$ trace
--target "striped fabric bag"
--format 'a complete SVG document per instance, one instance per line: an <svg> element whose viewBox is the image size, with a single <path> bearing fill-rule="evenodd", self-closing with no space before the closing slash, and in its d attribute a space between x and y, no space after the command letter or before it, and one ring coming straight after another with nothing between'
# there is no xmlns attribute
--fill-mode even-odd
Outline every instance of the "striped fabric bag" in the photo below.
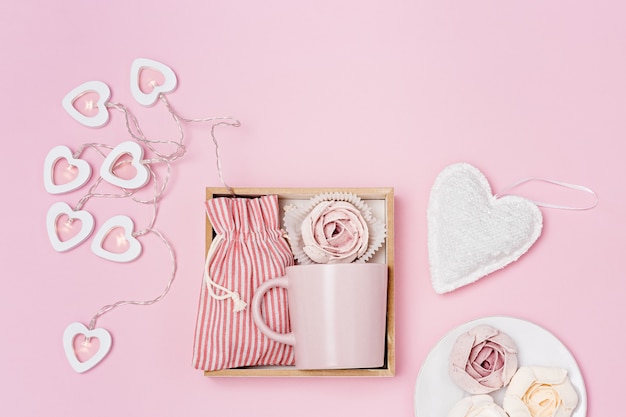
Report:
<svg viewBox="0 0 626 417"><path fill-rule="evenodd" d="M280 228L278 198L275 194L254 198L221 197L208 200L205 204L208 217L216 234L212 242L207 255L199 303L193 351L193 366L198 369L209 371L249 366L280 365L294 365L293 347L273 341L260 332L254 323L249 305L258 286L269 279L285 275L285 267L294 264L293 256ZM266 295L262 309L269 326L277 332L285 333L290 331L286 290L276 288Z"/></svg>

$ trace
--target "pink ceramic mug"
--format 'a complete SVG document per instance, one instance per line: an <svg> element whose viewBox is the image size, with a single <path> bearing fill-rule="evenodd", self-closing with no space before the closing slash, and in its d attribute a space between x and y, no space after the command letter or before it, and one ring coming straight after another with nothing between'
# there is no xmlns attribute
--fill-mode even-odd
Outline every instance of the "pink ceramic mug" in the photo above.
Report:
<svg viewBox="0 0 626 417"><path fill-rule="evenodd" d="M300 369L324 369L377 368L384 365L386 332L387 292L387 265L378 263L325 264L299 265L287 267L285 276L267 281L258 287L252 301L252 314L257 327L271 339L294 346L295 354L295 368ZM265 293L275 287L286 288L288 292L289 312L292 332L284 334L277 333L268 327L261 313L261 303Z"/></svg>

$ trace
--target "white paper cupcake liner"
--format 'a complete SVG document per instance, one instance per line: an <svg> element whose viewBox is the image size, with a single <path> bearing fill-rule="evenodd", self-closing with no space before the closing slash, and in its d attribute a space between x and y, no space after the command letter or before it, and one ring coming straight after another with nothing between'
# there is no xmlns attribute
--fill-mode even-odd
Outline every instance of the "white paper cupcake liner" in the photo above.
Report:
<svg viewBox="0 0 626 417"><path fill-rule="evenodd" d="M331 192L316 195L307 202L300 205L294 205L285 208L285 214L283 220L288 239L295 259L298 264L316 264L303 250L304 245L302 237L301 226L303 222L316 205L324 201L344 201L352 204L359 210L367 225L369 230L368 248L362 256L353 261L355 263L364 263L368 261L383 244L386 236L386 228L384 223L373 216L370 207L356 195L352 193L338 192Z"/></svg>

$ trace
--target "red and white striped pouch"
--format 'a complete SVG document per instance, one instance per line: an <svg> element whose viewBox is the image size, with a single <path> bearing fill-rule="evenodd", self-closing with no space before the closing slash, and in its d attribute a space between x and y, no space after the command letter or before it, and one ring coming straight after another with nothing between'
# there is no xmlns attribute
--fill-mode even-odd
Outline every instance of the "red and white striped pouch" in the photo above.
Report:
<svg viewBox="0 0 626 417"><path fill-rule="evenodd" d="M198 311L193 354L193 366L198 369L210 371L249 366L278 365L294 365L293 347L270 340L254 324L249 305L258 286L269 279L285 275L285 267L294 264L293 256L280 228L278 198L275 194L254 198L221 197L208 200L205 204L208 218L216 234L212 242L207 255ZM269 326L277 332L285 333L290 331L287 296L285 289L274 289L265 296L262 310Z"/></svg>

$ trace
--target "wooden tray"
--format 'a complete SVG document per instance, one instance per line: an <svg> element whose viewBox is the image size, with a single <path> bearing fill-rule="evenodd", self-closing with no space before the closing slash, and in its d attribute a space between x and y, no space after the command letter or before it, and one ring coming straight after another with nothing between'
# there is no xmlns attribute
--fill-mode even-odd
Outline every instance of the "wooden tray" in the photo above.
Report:
<svg viewBox="0 0 626 417"><path fill-rule="evenodd" d="M251 197L272 194L278 195L281 211L280 215L281 223L284 215L284 205L300 202L305 202L316 195L329 192L343 192L352 193L358 196L367 203L375 217L384 221L386 225L387 234L384 245L379 249L370 261L375 262L386 263L388 267L388 280L385 364L379 368L327 370L298 370L290 366L248 367L204 372L205 376L352 376L395 376L395 324L394 301L394 203L393 188L233 188L234 193L238 196ZM206 199L228 196L232 195L227 188L208 188L206 190ZM212 226L207 218L206 227L206 251L207 253L214 235Z"/></svg>

